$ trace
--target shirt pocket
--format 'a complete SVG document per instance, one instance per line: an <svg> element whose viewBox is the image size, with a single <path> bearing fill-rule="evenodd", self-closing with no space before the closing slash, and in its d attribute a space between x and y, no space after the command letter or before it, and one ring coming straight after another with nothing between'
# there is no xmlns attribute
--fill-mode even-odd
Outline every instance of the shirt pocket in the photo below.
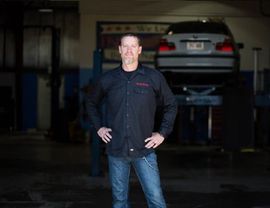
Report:
<svg viewBox="0 0 270 208"><path fill-rule="evenodd" d="M133 90L133 95L132 99L135 104L136 102L136 110L137 108L139 112L149 111L149 109L153 107L155 104L155 98L154 93L152 89L153 88L147 87L149 88L143 87L135 87Z"/></svg>
<svg viewBox="0 0 270 208"><path fill-rule="evenodd" d="M150 89L141 87L140 88L138 87L136 88L134 88L134 93L137 94L149 94L150 93Z"/></svg>

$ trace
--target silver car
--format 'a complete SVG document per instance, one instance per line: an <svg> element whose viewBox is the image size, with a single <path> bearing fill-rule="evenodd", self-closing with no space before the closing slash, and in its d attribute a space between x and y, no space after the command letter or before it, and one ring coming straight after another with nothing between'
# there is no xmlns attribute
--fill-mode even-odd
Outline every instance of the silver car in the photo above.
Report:
<svg viewBox="0 0 270 208"><path fill-rule="evenodd" d="M202 21L187 21L185 22L181 22L170 25L166 33L162 36L155 58L155 62L156 68L162 72L171 86L173 88L185 85L223 85L237 77L239 70L239 62L240 57L238 49L241 44L236 44L232 33L224 22Z"/></svg>

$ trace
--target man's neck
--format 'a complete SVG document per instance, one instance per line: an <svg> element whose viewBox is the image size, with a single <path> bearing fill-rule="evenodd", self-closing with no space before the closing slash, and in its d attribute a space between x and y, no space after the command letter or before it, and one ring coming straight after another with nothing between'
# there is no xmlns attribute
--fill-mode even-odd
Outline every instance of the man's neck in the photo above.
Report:
<svg viewBox="0 0 270 208"><path fill-rule="evenodd" d="M127 65L123 63L122 62L122 67L124 71L131 72L136 70L138 66L138 62L136 62L136 63L128 65Z"/></svg>

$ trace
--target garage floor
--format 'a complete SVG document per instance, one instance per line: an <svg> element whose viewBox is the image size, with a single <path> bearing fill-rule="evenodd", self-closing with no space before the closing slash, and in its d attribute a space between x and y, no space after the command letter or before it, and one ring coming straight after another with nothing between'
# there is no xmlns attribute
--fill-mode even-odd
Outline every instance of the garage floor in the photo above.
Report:
<svg viewBox="0 0 270 208"><path fill-rule="evenodd" d="M19 208L94 208L99 207L104 208L111 207L111 198L106 167L106 157L102 155L102 162L103 176L97 177L89 177L90 167L90 144L58 142L46 138L41 134L34 133L25 135L19 134L11 136L7 135L1 135L0 144L0 208ZM160 169L165 195L169 208L270 208L270 155L269 149L259 149L254 152L241 153L237 152L221 152L217 146L182 146L174 144L164 144L158 151L158 156L160 163ZM133 208L142 208L147 207L141 189L133 172L131 176L131 203Z"/></svg>

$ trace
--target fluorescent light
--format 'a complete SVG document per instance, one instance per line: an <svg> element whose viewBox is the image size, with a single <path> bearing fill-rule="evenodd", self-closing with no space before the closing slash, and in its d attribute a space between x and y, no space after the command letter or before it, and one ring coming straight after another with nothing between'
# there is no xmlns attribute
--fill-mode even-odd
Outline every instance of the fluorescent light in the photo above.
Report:
<svg viewBox="0 0 270 208"><path fill-rule="evenodd" d="M41 8L37 11L44 13L52 13L53 11L53 9L47 8Z"/></svg>

